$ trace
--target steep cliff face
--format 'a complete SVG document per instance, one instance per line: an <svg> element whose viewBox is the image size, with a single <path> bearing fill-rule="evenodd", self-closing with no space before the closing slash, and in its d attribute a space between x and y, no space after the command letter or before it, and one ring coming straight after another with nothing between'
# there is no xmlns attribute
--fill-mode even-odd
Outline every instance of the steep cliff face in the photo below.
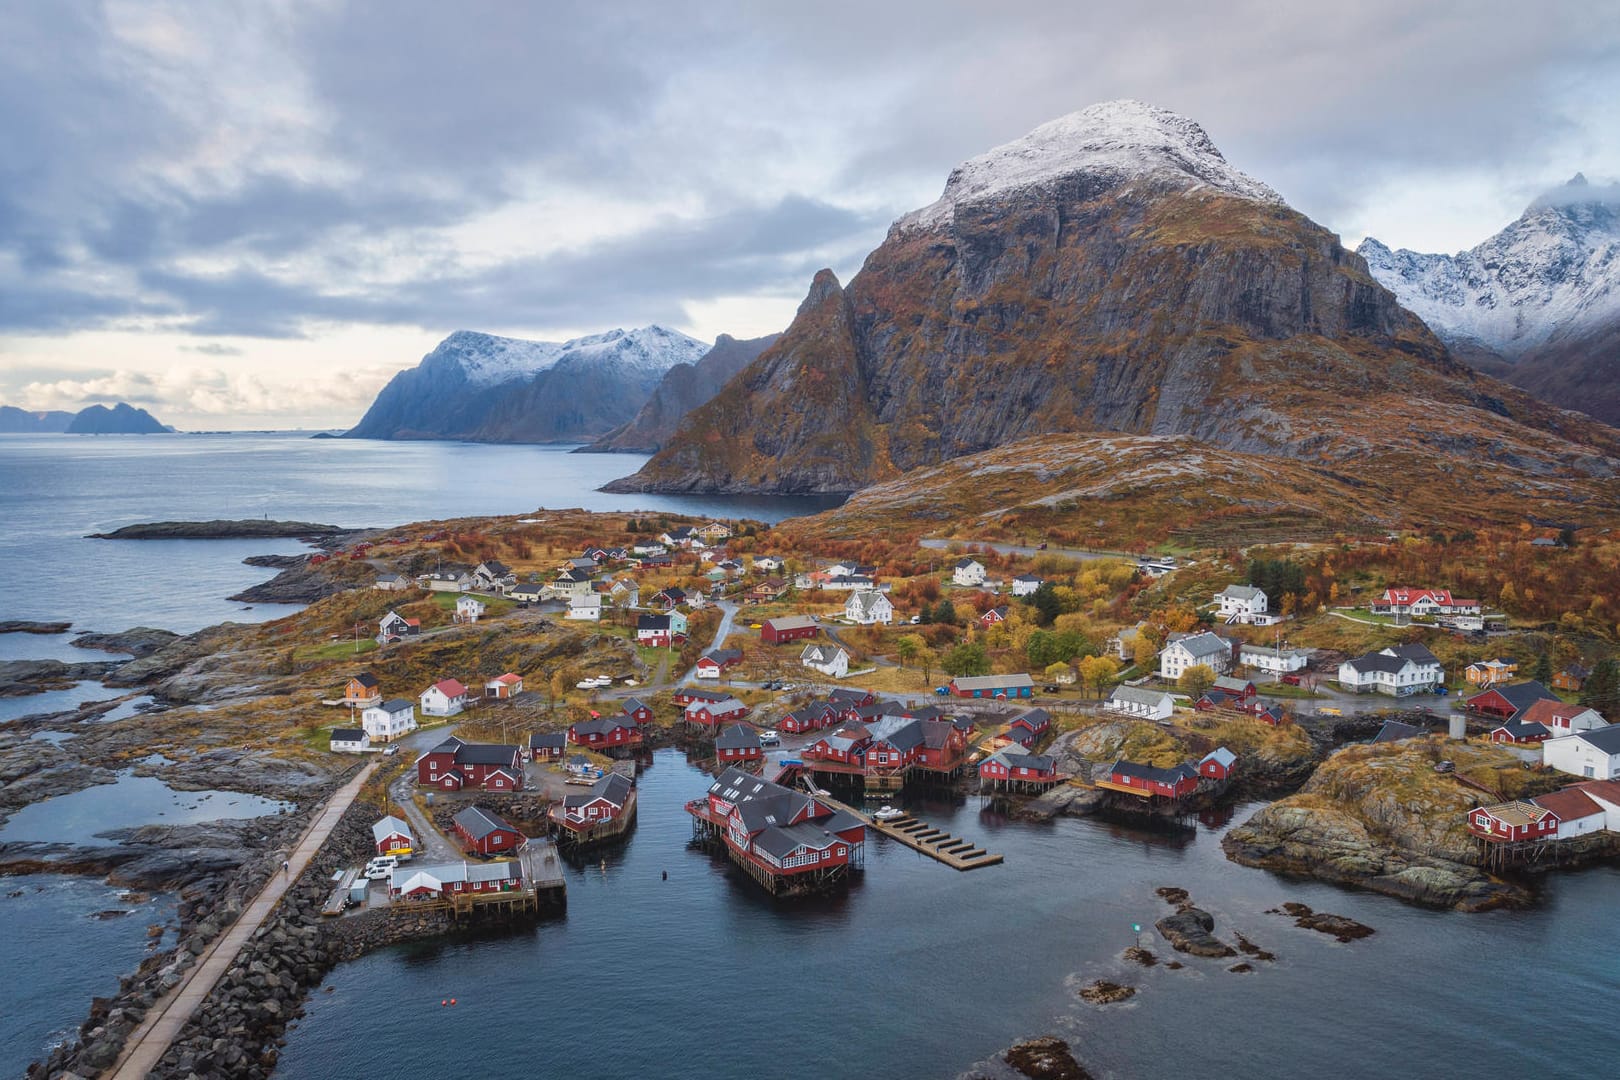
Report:
<svg viewBox="0 0 1620 1080"><path fill-rule="evenodd" d="M386 386L349 437L396 439L461 439L495 442L561 442L594 438L634 417L672 365L695 362L706 350L700 341L657 325L629 331L617 330L560 343L521 340L467 331L453 332L415 368L402 371Z"/></svg>
<svg viewBox="0 0 1620 1080"><path fill-rule="evenodd" d="M668 446L616 490L760 492L850 491L911 469L1038 434L1097 431L1193 437L1224 449L1328 462L1363 456L1391 427L1412 435L1422 455L1425 431L1470 444L1528 424L1584 438L1590 427L1461 366L1336 237L1286 206L1274 192L1229 166L1195 123L1136 103L1110 103L1065 118L957 168L939 202L901 218L844 292L824 272L784 337L706 406L694 411ZM1549 473L1578 453L1561 444L1535 466ZM1436 409L1448 415L1449 432L1435 429Z"/></svg>
<svg viewBox="0 0 1620 1080"><path fill-rule="evenodd" d="M737 339L722 333L708 352L694 364L681 363L670 368L646 403L631 421L609 432L582 450L586 452L614 452L655 453L669 441L686 415L715 396L725 384L779 338L779 333L752 339Z"/></svg>

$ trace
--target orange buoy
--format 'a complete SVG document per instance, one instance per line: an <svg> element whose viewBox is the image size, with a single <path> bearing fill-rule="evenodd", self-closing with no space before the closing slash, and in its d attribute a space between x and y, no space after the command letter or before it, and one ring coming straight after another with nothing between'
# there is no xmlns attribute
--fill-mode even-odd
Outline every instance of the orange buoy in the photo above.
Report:
<svg viewBox="0 0 1620 1080"><path fill-rule="evenodd" d="M450 1001L450 1005L454 1006L458 1003L457 1002L455 998L451 998Z"/></svg>

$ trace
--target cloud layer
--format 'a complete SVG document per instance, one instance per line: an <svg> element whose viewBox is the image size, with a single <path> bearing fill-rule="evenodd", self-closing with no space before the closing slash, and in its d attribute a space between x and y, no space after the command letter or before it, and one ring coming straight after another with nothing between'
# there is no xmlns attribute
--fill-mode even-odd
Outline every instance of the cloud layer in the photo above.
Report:
<svg viewBox="0 0 1620 1080"><path fill-rule="evenodd" d="M819 266L849 276L895 215L935 198L951 165L1055 116L1113 96L1147 99L1199 119L1231 160L1352 241L1364 233L1417 249L1467 247L1501 226L1548 183L1584 168L1595 180L1620 174L1620 12L1611 5L1485 3L1302 5L1168 1L1145 8L942 0L785 6L733 3L515 4L291 0L246 4L66 0L9 6L0 65L0 400L35 406L118 389L184 415L284 400L254 389L385 364L378 347L360 345L340 360L312 344L355 328L408 328L430 340L460 326L548 337L659 320L705 334L772 330ZM91 331L120 335L112 362L52 343ZM751 311L757 325L703 325L704 313ZM24 378L23 369L56 366L61 379Z"/></svg>

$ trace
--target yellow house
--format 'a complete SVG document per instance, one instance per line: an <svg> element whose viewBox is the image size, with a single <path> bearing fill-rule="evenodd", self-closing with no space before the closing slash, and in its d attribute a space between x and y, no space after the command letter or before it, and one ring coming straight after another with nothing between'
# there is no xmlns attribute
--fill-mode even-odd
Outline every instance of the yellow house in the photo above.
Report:
<svg viewBox="0 0 1620 1080"><path fill-rule="evenodd" d="M1517 661L1505 658L1495 658L1471 663L1465 671L1465 680L1470 684L1482 686L1499 683L1514 676L1518 670Z"/></svg>

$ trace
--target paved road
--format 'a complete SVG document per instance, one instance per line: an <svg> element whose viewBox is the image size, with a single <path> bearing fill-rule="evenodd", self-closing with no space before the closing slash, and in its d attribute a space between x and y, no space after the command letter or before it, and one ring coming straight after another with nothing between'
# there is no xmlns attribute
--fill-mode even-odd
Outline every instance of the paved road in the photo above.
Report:
<svg viewBox="0 0 1620 1080"><path fill-rule="evenodd" d="M143 1080L155 1066L199 1005L204 1001L220 977L229 969L252 934L263 924L289 886L302 873L378 765L373 761L336 792L297 842L289 856L290 872L273 874L258 896L243 910L233 925L217 936L168 997L159 1003L130 1037L113 1073L114 1080Z"/></svg>
<svg viewBox="0 0 1620 1080"><path fill-rule="evenodd" d="M731 631L738 608L734 602L722 600L715 603L722 613L722 618L710 647L712 649L721 647ZM678 685L694 685L697 681L694 668L684 674L678 681Z"/></svg>
<svg viewBox="0 0 1620 1080"><path fill-rule="evenodd" d="M417 855L421 861L444 862L458 862L464 857L434 826L416 804L412 796L415 787L416 775L414 771L407 771L390 786L390 794L395 812L401 814L410 824L418 839Z"/></svg>

